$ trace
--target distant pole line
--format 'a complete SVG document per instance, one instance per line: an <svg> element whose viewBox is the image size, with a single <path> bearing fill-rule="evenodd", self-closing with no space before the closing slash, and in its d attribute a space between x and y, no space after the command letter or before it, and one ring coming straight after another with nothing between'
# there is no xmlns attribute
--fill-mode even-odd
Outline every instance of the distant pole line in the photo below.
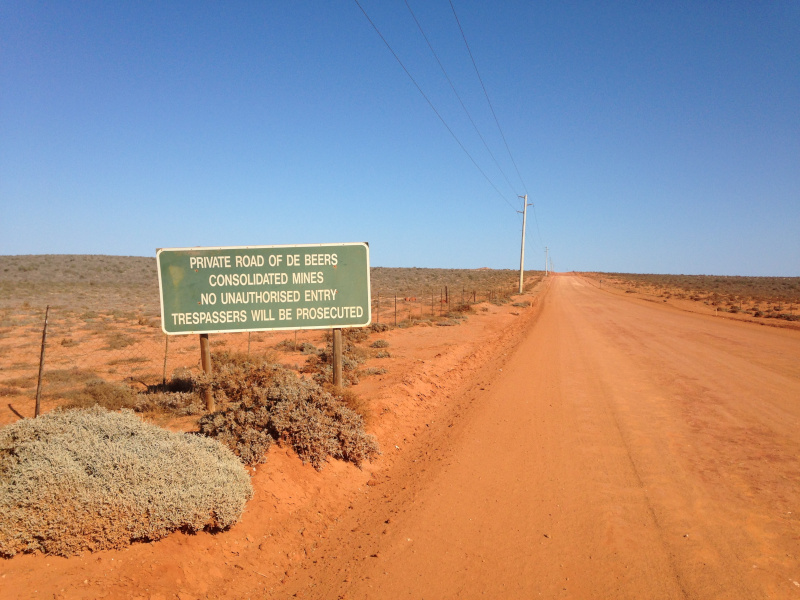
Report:
<svg viewBox="0 0 800 600"><path fill-rule="evenodd" d="M523 213L522 230L521 246L520 259L519 284L519 294L524 293L524 267L525 245L526 222L527 208L529 206L527 194L519 197L523 199L523 208L522 215Z"/></svg>

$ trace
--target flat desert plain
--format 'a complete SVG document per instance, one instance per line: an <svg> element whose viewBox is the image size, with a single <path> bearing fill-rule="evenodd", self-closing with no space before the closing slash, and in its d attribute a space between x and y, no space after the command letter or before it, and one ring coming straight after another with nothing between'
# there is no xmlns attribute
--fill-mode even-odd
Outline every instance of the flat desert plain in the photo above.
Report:
<svg viewBox="0 0 800 600"><path fill-rule="evenodd" d="M547 278L522 297L530 306L485 304L459 326L398 328L382 334L392 351L384 374L363 379L357 391L371 405L367 428L377 436L383 455L360 468L333 460L319 473L282 447L271 448L267 463L251 471L255 494L238 525L222 533L174 534L160 541L68 558L25 554L0 562L0 598L599 598L800 598L800 331L792 327L770 327L713 314L703 314L600 286L594 278L558 274Z"/></svg>

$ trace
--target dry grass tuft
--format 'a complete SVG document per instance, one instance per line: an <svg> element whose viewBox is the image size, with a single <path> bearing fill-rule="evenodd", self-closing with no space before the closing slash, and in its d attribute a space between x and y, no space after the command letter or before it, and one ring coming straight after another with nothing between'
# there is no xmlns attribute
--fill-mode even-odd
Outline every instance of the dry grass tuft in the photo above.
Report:
<svg viewBox="0 0 800 600"><path fill-rule="evenodd" d="M131 388L124 384L111 383L98 379L87 382L82 390L67 393L68 400L64 408L89 408L97 405L110 410L135 409L137 402L137 393Z"/></svg>
<svg viewBox="0 0 800 600"><path fill-rule="evenodd" d="M165 385L148 386L139 381L147 390L138 392L125 383L113 383L97 378L87 382L83 389L70 391L65 394L67 401L63 407L70 409L98 406L110 410L130 409L140 413L149 412L170 413L180 416L201 414L204 408L204 402L196 390L193 375L183 370L177 370Z"/></svg>

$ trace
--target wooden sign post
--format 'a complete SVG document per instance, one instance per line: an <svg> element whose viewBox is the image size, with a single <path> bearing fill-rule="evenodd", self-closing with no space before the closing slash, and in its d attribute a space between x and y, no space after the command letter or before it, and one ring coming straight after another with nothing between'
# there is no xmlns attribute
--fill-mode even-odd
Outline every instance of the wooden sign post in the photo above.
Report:
<svg viewBox="0 0 800 600"><path fill-rule="evenodd" d="M212 370L211 355L209 337L207 333L199 335L200 340L201 360L201 365L204 373L211 376ZM215 408L213 395L211 389L207 388L204 393L204 398L206 405L206 410L209 412L213 412Z"/></svg>
<svg viewBox="0 0 800 600"><path fill-rule="evenodd" d="M335 328L333 331L333 338L332 342L333 348L332 366L333 372L333 385L336 387L342 387L342 328Z"/></svg>

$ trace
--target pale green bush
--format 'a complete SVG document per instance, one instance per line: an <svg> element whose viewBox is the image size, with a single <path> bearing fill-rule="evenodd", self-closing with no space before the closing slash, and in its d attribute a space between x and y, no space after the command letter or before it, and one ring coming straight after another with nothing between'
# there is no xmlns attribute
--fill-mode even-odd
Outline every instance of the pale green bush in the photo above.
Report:
<svg viewBox="0 0 800 600"><path fill-rule="evenodd" d="M114 412L96 406L88 409L56 411L34 419L24 419L0 429L0 556L12 556L19 552L39 551L66 556L85 551L121 547L137 540L157 540L178 529L192 531L226 529L239 519L252 490L248 475L241 464L229 450L214 440L189 434L171 432L146 423L130 411Z"/></svg>

